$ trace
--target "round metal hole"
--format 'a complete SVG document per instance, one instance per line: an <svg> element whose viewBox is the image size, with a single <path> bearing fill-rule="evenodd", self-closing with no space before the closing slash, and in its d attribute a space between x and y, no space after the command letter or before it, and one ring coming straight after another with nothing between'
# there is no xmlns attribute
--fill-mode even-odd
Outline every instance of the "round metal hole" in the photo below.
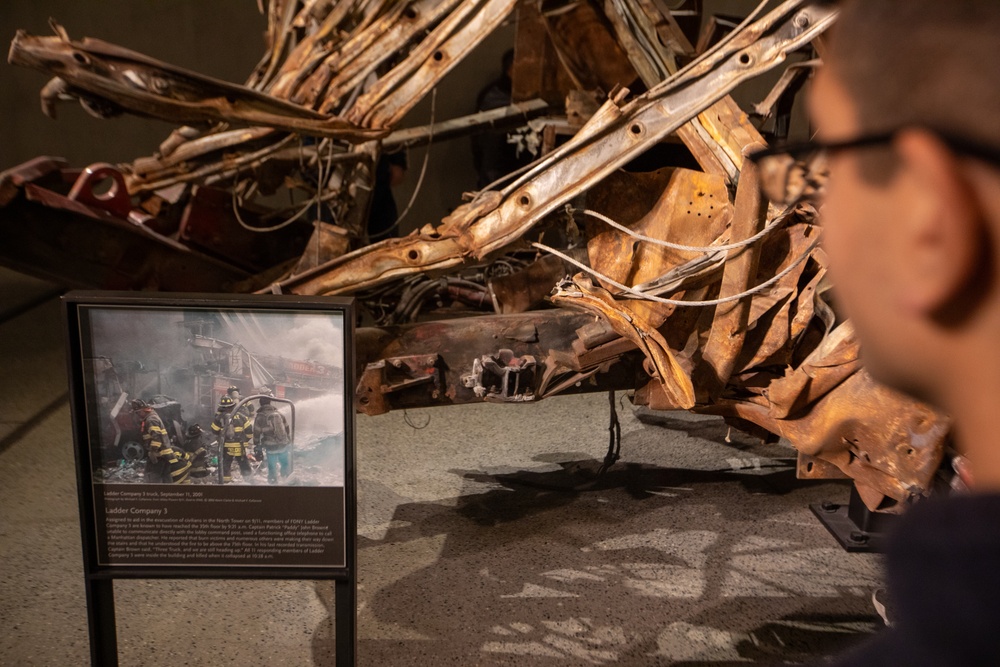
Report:
<svg viewBox="0 0 1000 667"><path fill-rule="evenodd" d="M629 130L633 135L638 136L644 133L644 126L640 123L637 122L630 125Z"/></svg>
<svg viewBox="0 0 1000 667"><path fill-rule="evenodd" d="M526 208L531 205L531 198L528 194L523 194L518 197L517 202L520 207Z"/></svg>
<svg viewBox="0 0 1000 667"><path fill-rule="evenodd" d="M114 197L117 191L117 183L113 177L107 176L90 182L91 193L95 198L104 200Z"/></svg>
<svg viewBox="0 0 1000 667"><path fill-rule="evenodd" d="M407 258L412 261L419 260L420 254L416 249L412 249L407 252Z"/></svg>
<svg viewBox="0 0 1000 667"><path fill-rule="evenodd" d="M440 61L443 59L444 55L441 51L436 51L433 55L433 59L436 61Z"/></svg>
<svg viewBox="0 0 1000 667"><path fill-rule="evenodd" d="M742 53L738 58L739 63L743 65L749 65L753 60L752 56L747 53Z"/></svg>
<svg viewBox="0 0 1000 667"><path fill-rule="evenodd" d="M82 53L74 51L72 54L74 60L81 64L89 64L90 61L88 57Z"/></svg>

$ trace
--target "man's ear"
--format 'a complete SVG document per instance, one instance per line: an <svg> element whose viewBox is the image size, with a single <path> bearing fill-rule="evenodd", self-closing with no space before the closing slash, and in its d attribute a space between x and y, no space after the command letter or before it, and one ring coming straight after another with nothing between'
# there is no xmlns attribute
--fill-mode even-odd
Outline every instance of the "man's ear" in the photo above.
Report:
<svg viewBox="0 0 1000 667"><path fill-rule="evenodd" d="M899 157L901 208L897 228L902 236L899 240L902 283L897 286L899 305L913 314L931 317L944 324L961 322L978 300L974 296L980 291L973 285L983 269L985 248L984 212L958 158L935 134L922 129L910 129L900 133L893 144Z"/></svg>

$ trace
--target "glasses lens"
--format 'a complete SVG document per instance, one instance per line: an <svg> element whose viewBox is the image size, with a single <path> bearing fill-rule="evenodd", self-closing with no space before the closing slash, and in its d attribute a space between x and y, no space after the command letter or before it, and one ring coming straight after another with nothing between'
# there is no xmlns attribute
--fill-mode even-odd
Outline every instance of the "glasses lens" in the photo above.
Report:
<svg viewBox="0 0 1000 667"><path fill-rule="evenodd" d="M765 157L759 160L760 175L763 192L774 204L781 206L789 206L804 200L816 200L821 193L827 169L825 151L817 150L808 154L795 156L785 153Z"/></svg>

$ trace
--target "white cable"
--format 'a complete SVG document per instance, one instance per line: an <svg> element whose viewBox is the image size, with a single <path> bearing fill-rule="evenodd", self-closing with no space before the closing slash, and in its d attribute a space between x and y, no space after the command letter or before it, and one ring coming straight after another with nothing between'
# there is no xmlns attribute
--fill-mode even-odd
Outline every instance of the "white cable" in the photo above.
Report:
<svg viewBox="0 0 1000 667"><path fill-rule="evenodd" d="M646 236L634 231L598 212L587 209L566 208L570 214L579 212L602 221L628 235L645 242L660 246L678 250L695 252L710 253L743 247L751 244L764 237L786 220L788 216L784 214L777 216L758 233L744 240L723 245L713 246L692 246L670 242Z"/></svg>
<svg viewBox="0 0 1000 667"><path fill-rule="evenodd" d="M811 255L812 250L818 246L820 239L817 237L804 253L785 269L773 277L762 283L741 293L722 298L698 301L687 301L664 298L644 293L618 282L603 274L544 244L533 242L532 246L561 258L597 278L613 285L617 288L634 298L677 306L712 306L736 301L763 291L780 280Z"/></svg>
<svg viewBox="0 0 1000 667"><path fill-rule="evenodd" d="M299 219L315 204L320 208L322 204L322 189L324 185L324 178L328 178L332 167L333 145L331 141L326 173L324 172L322 158L318 156L318 179L316 195L308 200L299 211L289 218L269 227L256 227L249 224L240 215L237 205L236 185L234 185L231 195L231 207L237 222L246 230L257 233L273 232L288 226ZM320 155L322 144L317 149L317 156ZM238 182L238 167L235 175Z"/></svg>

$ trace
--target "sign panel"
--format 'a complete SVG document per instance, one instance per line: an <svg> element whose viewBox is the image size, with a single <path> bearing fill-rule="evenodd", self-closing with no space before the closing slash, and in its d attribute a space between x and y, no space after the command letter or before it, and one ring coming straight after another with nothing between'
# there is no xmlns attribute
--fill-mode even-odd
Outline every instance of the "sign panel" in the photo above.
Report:
<svg viewBox="0 0 1000 667"><path fill-rule="evenodd" d="M71 293L66 298L81 504L89 571L119 574L134 567L148 573L162 567L173 576L236 576L252 567L254 576L317 576L348 577L353 564L354 530L353 418L350 386L353 381L353 312L349 300L269 296L140 295L133 293Z"/></svg>

